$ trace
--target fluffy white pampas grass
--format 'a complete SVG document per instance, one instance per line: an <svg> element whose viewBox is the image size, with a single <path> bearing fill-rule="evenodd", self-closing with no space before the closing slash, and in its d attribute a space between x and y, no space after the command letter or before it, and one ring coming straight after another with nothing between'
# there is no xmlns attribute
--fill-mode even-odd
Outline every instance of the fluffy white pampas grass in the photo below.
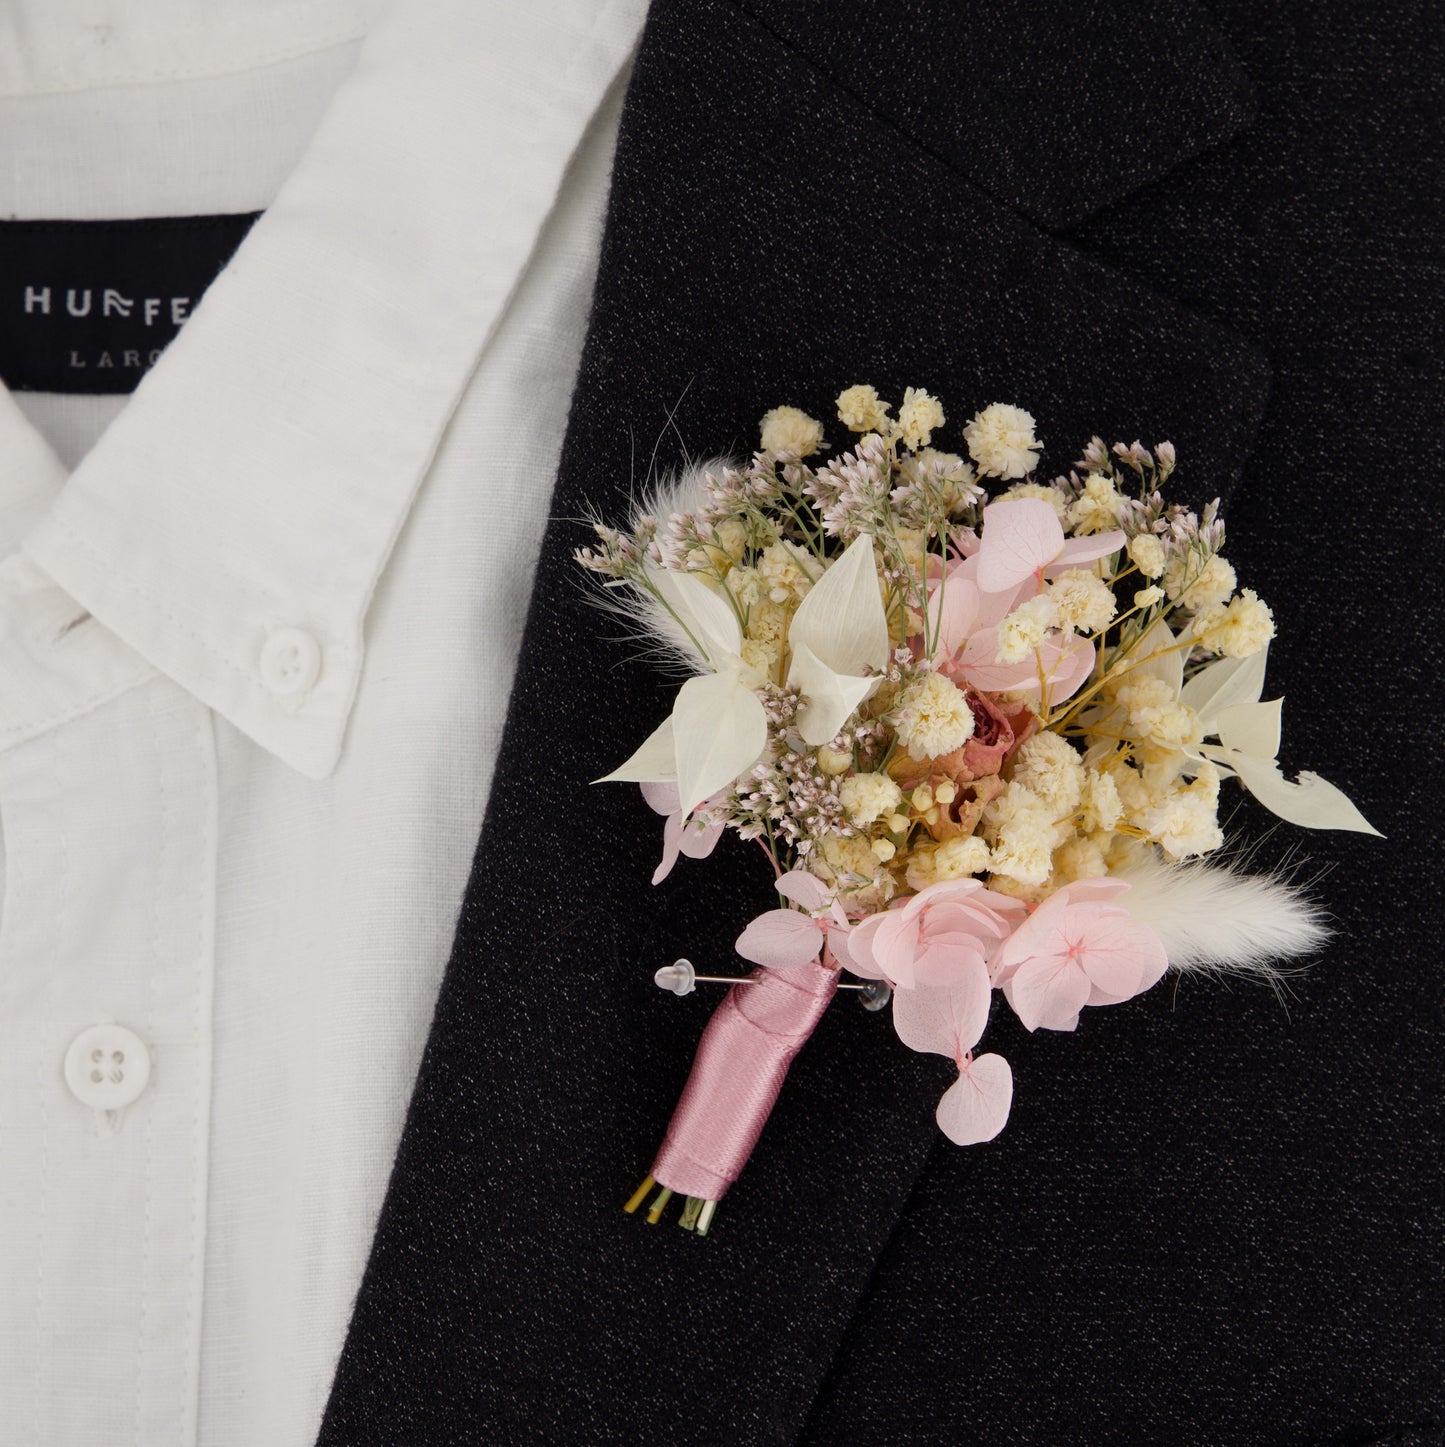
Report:
<svg viewBox="0 0 1445 1447"><path fill-rule="evenodd" d="M1331 934L1320 908L1309 899L1301 887L1278 874L1249 874L1231 864L1167 863L1156 857L1143 856L1119 875L1132 887L1118 902L1155 931L1164 943L1171 968L1183 973L1236 974L1277 986L1289 973L1279 962L1311 953L1322 945Z"/></svg>

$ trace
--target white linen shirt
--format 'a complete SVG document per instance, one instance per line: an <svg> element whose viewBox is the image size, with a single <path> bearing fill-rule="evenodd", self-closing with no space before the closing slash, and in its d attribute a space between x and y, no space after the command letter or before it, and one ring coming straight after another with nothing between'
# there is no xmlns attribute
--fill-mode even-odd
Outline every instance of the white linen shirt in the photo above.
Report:
<svg viewBox="0 0 1445 1447"><path fill-rule="evenodd" d="M0 21L0 217L55 219L265 212L133 396L0 395L0 1443L284 1447L314 1440L397 1144L488 793L591 294L620 98L645 0L204 0L12 0Z"/></svg>

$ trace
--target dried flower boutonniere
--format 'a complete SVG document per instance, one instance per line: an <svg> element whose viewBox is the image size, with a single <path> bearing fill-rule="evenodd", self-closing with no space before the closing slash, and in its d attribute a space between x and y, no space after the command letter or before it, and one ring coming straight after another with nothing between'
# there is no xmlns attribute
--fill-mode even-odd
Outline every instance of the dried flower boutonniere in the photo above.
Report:
<svg viewBox="0 0 1445 1447"><path fill-rule="evenodd" d="M1217 817L1221 788L1232 777L1273 813L1300 826L1376 832L1342 792L1312 773L1290 782L1279 772L1280 700L1262 700L1273 614L1226 562L1217 504L1198 514L1166 501L1175 449L1089 443L1073 473L1046 484L1030 481L1040 448L1029 413L1002 403L983 408L963 429L970 460L929 446L945 417L933 396L909 388L894 417L872 387L852 386L838 398L838 418L859 436L850 449L818 466L823 426L792 407L763 418L761 448L748 465L692 469L652 499L623 532L601 523L578 562L604 579L642 630L688 671L670 715L608 780L636 781L664 822L659 882L682 856L704 858L729 828L767 855L777 896L735 943L755 971L735 981L704 1032L690 1078L651 1172L628 1205L656 1221L674 1192L686 1198L681 1223L702 1233L754 1146L791 1062L841 983L886 1006L904 1045L952 1058L959 1073L936 1106L938 1126L959 1145L990 1140L1004 1126L1013 1096L1008 1061L978 1049L996 990L1028 1029L1074 1030L1082 1009L1126 1002L1170 970L1222 969L1274 980L1279 960L1315 949L1326 933L1315 909L1292 882L1205 861L1225 842ZM658 970L657 983L685 995L700 977L685 959ZM1004 484L990 501L978 479Z"/></svg>

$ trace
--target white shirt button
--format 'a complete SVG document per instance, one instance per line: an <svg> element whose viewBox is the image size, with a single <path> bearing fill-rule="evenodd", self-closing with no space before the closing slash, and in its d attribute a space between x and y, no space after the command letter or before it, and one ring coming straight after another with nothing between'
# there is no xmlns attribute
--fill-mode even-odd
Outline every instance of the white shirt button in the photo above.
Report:
<svg viewBox="0 0 1445 1447"><path fill-rule="evenodd" d="M150 1076L151 1063L148 1049L134 1032L118 1024L100 1024L85 1029L71 1042L65 1058L64 1073L67 1084L74 1095L85 1105L102 1110L118 1109L134 1101L145 1089Z"/></svg>
<svg viewBox="0 0 1445 1447"><path fill-rule="evenodd" d="M263 683L270 692L279 697L294 697L310 689L320 675L321 651L318 642L310 633L295 627L281 627L269 632L260 654L260 670Z"/></svg>

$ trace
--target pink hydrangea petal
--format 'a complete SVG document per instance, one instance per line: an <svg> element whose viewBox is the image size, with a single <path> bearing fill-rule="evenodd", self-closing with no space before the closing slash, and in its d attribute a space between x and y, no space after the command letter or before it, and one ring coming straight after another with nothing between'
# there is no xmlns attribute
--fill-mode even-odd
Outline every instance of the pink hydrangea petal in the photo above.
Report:
<svg viewBox="0 0 1445 1447"><path fill-rule="evenodd" d="M1052 505L1040 499L1022 498L993 503L985 509L977 569L978 584L985 592L996 592L1015 587L1025 579L1040 572L1060 554L1065 542L1062 527Z"/></svg>
<svg viewBox="0 0 1445 1447"><path fill-rule="evenodd" d="M1133 918L1120 908L1102 904L1075 907L1071 914L1080 915L1087 909L1100 912L1085 922L1082 966L1091 983L1089 1005L1120 1003L1153 986L1167 969L1167 956L1163 943L1149 926Z"/></svg>
<svg viewBox="0 0 1445 1447"><path fill-rule="evenodd" d="M1055 706L1072 696L1087 680L1093 672L1097 655L1095 645L1084 638L1076 636L1060 641L1047 641L1040 651L1043 656L1045 677L1047 681L1051 706Z"/></svg>
<svg viewBox="0 0 1445 1447"><path fill-rule="evenodd" d="M695 821L682 822L677 784L673 782L648 782L640 785L645 800L654 812L667 816L664 828L664 843L662 859L652 878L653 885L660 884L671 873L680 853L696 860L709 856L725 830L722 824L701 825Z"/></svg>
<svg viewBox="0 0 1445 1447"><path fill-rule="evenodd" d="M639 786L646 802L653 811L662 815L680 814L681 808L677 785L674 781L665 782L645 782Z"/></svg>
<svg viewBox="0 0 1445 1447"><path fill-rule="evenodd" d="M928 608L930 630L937 639L935 657L950 658L963 648L975 626L982 593L973 581L953 574L931 590Z"/></svg>
<svg viewBox="0 0 1445 1447"><path fill-rule="evenodd" d="M849 967L853 972L863 978L880 979L885 978L884 972L874 953L874 936L887 918L886 914L880 913L866 917L854 925L848 937L848 949L853 961Z"/></svg>
<svg viewBox="0 0 1445 1447"><path fill-rule="evenodd" d="M920 921L916 911L905 910L884 914L881 923L871 935L872 958L887 979L894 984L907 986L915 983L914 965L920 950Z"/></svg>
<svg viewBox="0 0 1445 1447"><path fill-rule="evenodd" d="M825 884L816 875L804 870L792 870L780 876L775 886L779 894L811 912L824 909L830 901L830 892Z"/></svg>
<svg viewBox="0 0 1445 1447"><path fill-rule="evenodd" d="M1025 1027L1031 1032L1039 1028L1069 1032L1076 1028L1080 1011L1087 1002L1091 990L1090 982L1080 965L1061 953L1033 955L1021 963L1002 986L1003 993Z"/></svg>
<svg viewBox="0 0 1445 1447"><path fill-rule="evenodd" d="M958 906L959 914L968 921L968 928L982 939L992 942L998 942L1007 936L1024 914L1023 906L1019 904L1016 917L1013 913L1005 914L996 909L991 901L980 898L977 902ZM993 895L993 891L984 891L996 899L1003 896Z"/></svg>
<svg viewBox="0 0 1445 1447"><path fill-rule="evenodd" d="M820 926L808 916L795 910L780 909L766 912L752 921L737 940L735 947L738 954L756 964L771 968L788 968L801 966L815 960L822 950L824 935Z"/></svg>
<svg viewBox="0 0 1445 1447"><path fill-rule="evenodd" d="M984 947L975 936L936 936L926 936L913 962L911 974L918 986L950 987L977 971L987 978Z"/></svg>
<svg viewBox="0 0 1445 1447"><path fill-rule="evenodd" d="M986 971L979 960L974 970L963 975L950 988L916 987L895 991L893 999L893 1022L900 1039L914 1051L939 1053L955 1061L962 1059L981 1037L987 1022L991 1000L991 990Z"/></svg>
<svg viewBox="0 0 1445 1447"><path fill-rule="evenodd" d="M692 859L703 859L710 855L725 832L725 826L720 823L702 825L695 820L689 822L683 827L680 845L681 853Z"/></svg>
<svg viewBox="0 0 1445 1447"><path fill-rule="evenodd" d="M1127 893L1130 888L1129 881L1113 877L1095 877L1073 881L1060 892L1070 905L1115 900L1117 896Z"/></svg>
<svg viewBox="0 0 1445 1447"><path fill-rule="evenodd" d="M992 593L981 593L975 630L993 629L1019 605L1038 592L1037 580L1032 575L1014 588Z"/></svg>
<svg viewBox="0 0 1445 1447"><path fill-rule="evenodd" d="M1092 673L1096 658L1096 648L1086 639L1076 636L1046 638L1037 653L1015 663L997 662L997 628L990 627L975 632L950 671L986 693L1009 691L1039 693L1041 669L1049 690L1051 704L1061 702L1072 696Z"/></svg>
<svg viewBox="0 0 1445 1447"><path fill-rule="evenodd" d="M943 1094L936 1111L936 1120L943 1133L956 1144L965 1145L984 1142L993 1138L1002 1130L1010 1112L1013 1090L1012 1074L1007 1060L996 1054L988 1053L976 1057L963 1066L958 1080Z"/></svg>
<svg viewBox="0 0 1445 1447"><path fill-rule="evenodd" d="M1146 992L1159 982L1167 972L1169 963L1166 950L1156 934L1155 939L1160 948L1158 953L1146 964L1136 993L1141 994Z"/></svg>
<svg viewBox="0 0 1445 1447"><path fill-rule="evenodd" d="M674 812L668 815L665 821L662 859L650 881L655 887L667 878L675 865L681 851L683 827L680 815Z"/></svg>
<svg viewBox="0 0 1445 1447"><path fill-rule="evenodd" d="M959 934L973 935L982 920L988 919L987 914L976 914L968 909L965 903L944 900L928 910L925 920L925 933L931 937Z"/></svg>
<svg viewBox="0 0 1445 1447"><path fill-rule="evenodd" d="M927 909L939 904L965 901L984 891L984 886L975 877L956 880L949 880L930 885L913 898L912 903L917 910Z"/></svg>
<svg viewBox="0 0 1445 1447"><path fill-rule="evenodd" d="M1067 570L1109 555L1124 547L1127 541L1125 533L1120 530L1111 530L1106 532L1072 538L1063 544L1062 548L1046 569L1046 576L1050 577Z"/></svg>
<svg viewBox="0 0 1445 1447"><path fill-rule="evenodd" d="M964 970L975 969L1023 915L1023 906L984 887L977 879L939 882L879 914L859 922L853 933L852 950L859 973L885 978L898 987L948 984Z"/></svg>
<svg viewBox="0 0 1445 1447"><path fill-rule="evenodd" d="M897 1036L908 1048L921 1053L937 1053L952 1059L956 1058L956 1040L950 990L941 988L913 987L894 991L892 1001L892 1019Z"/></svg>
<svg viewBox="0 0 1445 1447"><path fill-rule="evenodd" d="M1058 941L1058 927L1069 904L1069 895L1067 887L1048 897L1021 921L1001 946L998 953L998 966L1011 972L1032 956L1056 948Z"/></svg>
<svg viewBox="0 0 1445 1447"><path fill-rule="evenodd" d="M976 900L978 907L987 907L990 911L1003 925L1006 932L1015 928L1029 916L1028 908L1023 901L989 888L984 888Z"/></svg>
<svg viewBox="0 0 1445 1447"><path fill-rule="evenodd" d="M840 968L861 975L865 973L857 967L850 944L851 928L846 922L841 924L825 919L822 923L826 941L826 948Z"/></svg>

